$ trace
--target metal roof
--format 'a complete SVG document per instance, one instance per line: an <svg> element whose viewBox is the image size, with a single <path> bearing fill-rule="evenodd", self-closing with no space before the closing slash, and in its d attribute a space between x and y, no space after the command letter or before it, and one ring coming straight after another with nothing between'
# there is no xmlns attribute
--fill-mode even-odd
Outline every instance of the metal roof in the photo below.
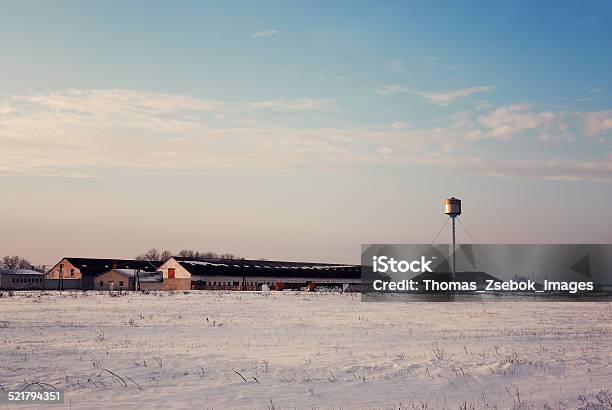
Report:
<svg viewBox="0 0 612 410"><path fill-rule="evenodd" d="M0 274L9 275L44 275L44 273L43 273L29 269L0 269Z"/></svg>
<svg viewBox="0 0 612 410"><path fill-rule="evenodd" d="M259 276L272 277L297 277L306 279L319 278L355 279L361 277L361 267L357 265L327 264L315 263L271 261L253 260L237 260L215 259L189 260L181 258L175 258L183 268L189 271L192 275L199 276L224 276L255 277Z"/></svg>
<svg viewBox="0 0 612 410"><path fill-rule="evenodd" d="M66 260L79 269L84 276L96 276L106 272L112 269L141 269L141 271L147 271L152 272L156 271L158 267L162 265L163 261L148 261L130 260L118 259L96 258L87 258L65 257L61 259Z"/></svg>

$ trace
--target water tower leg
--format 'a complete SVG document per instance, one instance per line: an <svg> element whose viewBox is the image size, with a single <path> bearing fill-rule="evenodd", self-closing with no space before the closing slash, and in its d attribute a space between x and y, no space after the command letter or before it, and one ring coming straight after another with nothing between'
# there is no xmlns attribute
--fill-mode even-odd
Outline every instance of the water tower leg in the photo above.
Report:
<svg viewBox="0 0 612 410"><path fill-rule="evenodd" d="M455 280L456 266L456 236L455 221L455 217L452 217L452 269L451 271L452 275L452 279Z"/></svg>

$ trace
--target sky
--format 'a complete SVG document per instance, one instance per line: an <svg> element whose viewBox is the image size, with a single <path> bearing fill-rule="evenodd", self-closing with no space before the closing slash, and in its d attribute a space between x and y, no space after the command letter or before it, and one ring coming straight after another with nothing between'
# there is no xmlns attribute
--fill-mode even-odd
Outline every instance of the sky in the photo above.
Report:
<svg viewBox="0 0 612 410"><path fill-rule="evenodd" d="M249 258L358 263L361 243L431 243L446 220L442 200L453 195L464 200L459 242L500 243L612 243L612 2L606 1L529 2L373 1L158 2L150 1L2 1L0 13L0 255L19 254L39 264L53 264L63 256L130 258L152 247L174 251L185 248L234 253ZM444 230L437 242L448 240L450 233Z"/></svg>

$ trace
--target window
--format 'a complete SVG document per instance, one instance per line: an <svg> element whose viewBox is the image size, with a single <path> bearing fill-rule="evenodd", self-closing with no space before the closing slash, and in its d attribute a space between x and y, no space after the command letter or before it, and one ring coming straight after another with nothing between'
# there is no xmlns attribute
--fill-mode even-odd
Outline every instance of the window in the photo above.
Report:
<svg viewBox="0 0 612 410"><path fill-rule="evenodd" d="M75 277L75 269L71 269L70 272L70 277Z"/></svg>
<svg viewBox="0 0 612 410"><path fill-rule="evenodd" d="M14 283L15 282L15 278L12 278L12 282Z"/></svg>
<svg viewBox="0 0 612 410"><path fill-rule="evenodd" d="M168 276L169 280L171 278L175 278L175 268L168 268Z"/></svg>
<svg viewBox="0 0 612 410"><path fill-rule="evenodd" d="M123 281L119 281L119 286L122 287L123 287Z"/></svg>
<svg viewBox="0 0 612 410"><path fill-rule="evenodd" d="M99 281L99 286L103 286L103 281Z"/></svg>

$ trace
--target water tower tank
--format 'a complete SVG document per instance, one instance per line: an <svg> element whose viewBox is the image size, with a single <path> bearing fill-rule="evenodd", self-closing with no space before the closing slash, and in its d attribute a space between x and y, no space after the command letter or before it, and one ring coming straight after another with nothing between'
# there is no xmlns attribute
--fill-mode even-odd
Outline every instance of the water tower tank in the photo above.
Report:
<svg viewBox="0 0 612 410"><path fill-rule="evenodd" d="M455 217L461 214L461 200L460 200L453 197L452 198L446 199L445 202L445 214L446 214L452 217Z"/></svg>

